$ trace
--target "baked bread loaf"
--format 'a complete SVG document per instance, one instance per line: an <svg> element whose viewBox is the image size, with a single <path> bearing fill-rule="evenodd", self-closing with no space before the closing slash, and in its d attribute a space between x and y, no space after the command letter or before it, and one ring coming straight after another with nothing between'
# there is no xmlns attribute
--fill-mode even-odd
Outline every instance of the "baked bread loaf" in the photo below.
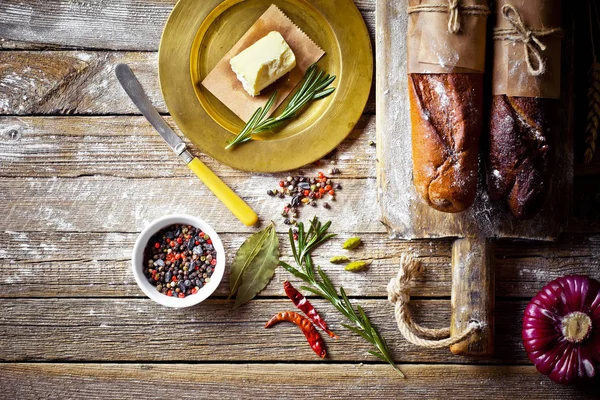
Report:
<svg viewBox="0 0 600 400"><path fill-rule="evenodd" d="M412 129L413 172L414 184L419 195L432 207L443 212L454 213L464 211L472 205L476 196L478 169L479 142L482 126L483 86L483 75L474 73L418 74L409 74L409 94Z"/></svg>
<svg viewBox="0 0 600 400"><path fill-rule="evenodd" d="M504 95L497 95L492 97L487 176L488 193L491 200L506 200L512 214L519 219L527 219L532 217L541 209L548 192L554 159L553 140L555 136L554 131L558 125L559 100L530 97L515 97Z"/></svg>

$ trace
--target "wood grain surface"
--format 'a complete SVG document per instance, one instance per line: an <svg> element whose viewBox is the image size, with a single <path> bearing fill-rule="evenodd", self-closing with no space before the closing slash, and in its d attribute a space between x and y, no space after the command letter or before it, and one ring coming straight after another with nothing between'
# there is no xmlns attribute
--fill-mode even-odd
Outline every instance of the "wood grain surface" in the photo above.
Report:
<svg viewBox="0 0 600 400"><path fill-rule="evenodd" d="M0 165L0 177L75 177L83 175L105 176L125 178L188 177L194 176L189 169L180 161L147 121L142 116L101 116L91 117L73 116L69 117L61 116L35 117L25 116L0 117L0 150L3 154L3 161ZM365 114L358 122L349 137L322 162L321 169L327 170L332 168L331 159L342 172L340 179L353 178L362 179L375 176L374 160L376 148L368 143L375 139L375 116ZM192 143L184 137L191 151L213 169L219 169L219 176L238 177L248 177L247 173L219 164L211 158L200 153ZM277 178L288 175L283 173L265 178L265 185L270 181L273 187L277 185ZM319 166L311 166L303 169L306 173L317 173ZM167 122L181 135L170 117L166 117ZM11 141L9 131L19 139Z"/></svg>
<svg viewBox="0 0 600 400"><path fill-rule="evenodd" d="M391 241L377 211L376 162L374 100L373 93L363 116L349 138L320 164L302 169L308 174L338 166L343 189L330 209L302 209L304 222L315 214L333 221L333 230L341 235L316 252L315 260L326 269L335 284L345 286L353 302L362 304L389 342L407 380L400 380L390 368L367 355L368 346L341 326L341 316L322 300L312 300L341 338L337 341L325 338L331 358L323 361L316 359L296 326L283 324L267 331L262 325L273 313L294 307L283 295L282 281L291 277L280 269L259 298L236 311L226 299L229 283L226 277L212 300L189 310L163 309L143 296L130 273L130 252L139 231L150 221L169 212L187 212L204 218L222 234L228 260L251 231L239 224L170 151L125 96L113 74L114 66L121 61L131 65L159 112L166 113L157 78L157 50L162 27L176 0L30 1L5 0L0 2L0 231L0 392L21 399L60 398L300 398L529 398L533 399L598 398L598 387L576 388L555 385L531 366L520 344L520 318L527 301L549 280L568 273L583 273L600 279L600 189L599 164L576 167L576 207L569 230L554 243L501 240L493 242L497 298L497 355L488 361L456 357L447 350L422 350L407 343L397 332L385 286L396 273L401 254L411 252L422 260L426 268L413 291L412 311L419 322L432 328L450 324L451 240ZM191 149L256 209L264 221L275 220L282 242L282 254L290 256L280 212L286 201L265 195L285 174L251 175L223 166L202 155ZM341 242L358 234L366 243L351 256L375 261L368 269L354 275L328 263L329 256L342 253ZM375 29L375 0L356 1L373 36Z"/></svg>
<svg viewBox="0 0 600 400"><path fill-rule="evenodd" d="M400 366L411 380L399 381L395 373L382 365L353 364L347 365L297 364L168 364L58 364L54 363L32 364L0 364L0 372L7 387L14 388L13 394L16 398L37 400L51 393L60 398L70 398L75 392L83 398L112 399L162 399L176 396L182 399L213 398L237 400L243 398L277 399L286 398L310 398L318 395L323 398L398 399L423 399L459 397L463 399L480 399L485 396L496 399L538 399L542 400L574 398L589 399L596 398L600 393L598 387L573 388L556 386L538 374L533 366L437 366L417 364Z"/></svg>
<svg viewBox="0 0 600 400"><path fill-rule="evenodd" d="M191 309L174 310L158 307L148 299L74 299L0 299L0 326L4 334L0 338L0 359L7 361L153 361L158 362L195 361L199 362L214 361L300 361L313 362L318 361L299 328L290 323L267 329L263 326L272 316L281 311L295 309L287 298L253 300L247 305L234 310L232 301L213 299ZM361 304L392 348L392 355L397 362L530 364L521 344L520 324L527 301L521 300L499 301L497 305L496 358L482 359L455 356L447 349L425 349L414 346L403 339L397 329L392 306L384 299L356 299L355 303ZM325 339L328 356L324 363L337 361L376 362L376 358L366 353L372 347L361 338L342 327L343 317L326 301L316 298L313 303L340 339ZM429 300L411 301L411 312L423 325L435 328L449 325L451 307L449 300ZM354 296L353 289L348 289L348 296Z"/></svg>
<svg viewBox="0 0 600 400"><path fill-rule="evenodd" d="M138 233L116 232L29 232L6 231L0 233L0 269L4 274L4 279L0 279L0 297L119 297L128 296L143 297L137 286L129 269L131 252ZM356 258L373 260L372 266L363 272L349 275L341 266L331 265L328 261L330 254L344 253L339 250L344 240L353 233L347 233L329 242L315 253L315 262L324 267L334 283L351 289L354 296L385 297L387 284L397 271L401 254L412 251L423 262L425 269L411 295L417 297L449 297L451 284L451 240L390 241L385 234L371 234L361 235L366 245L352 253ZM557 243L500 241L494 243L496 284L497 295L501 298L531 298L549 281L565 274L581 273L596 276L600 267L600 235L573 234L562 236ZM229 267L235 251L247 236L237 233L222 234ZM289 276L278 272L273 280L259 296L283 296L282 282ZM284 235L280 234L282 253L287 260L291 251ZM226 273L223 283L216 292L219 297L228 295L228 278ZM82 247L87 249L86 254L79 254Z"/></svg>
<svg viewBox="0 0 600 400"><path fill-rule="evenodd" d="M72 47L98 49L157 51L163 26L176 2L175 0L106 0L99 2L92 0L65 1L57 0L33 0L25 2L17 0L3 0L0 4L0 15L3 15L3 22L0 26L0 48L12 49ZM375 28L375 0L355 1L363 15L367 26L372 36Z"/></svg>
<svg viewBox="0 0 600 400"><path fill-rule="evenodd" d="M450 349L454 354L471 356L488 357L494 355L495 335L495 273L493 247L487 238L458 238L452 244L452 281L451 301L452 311L450 327L450 335L455 336L466 330L472 322L476 321L479 325L479 330L466 339L451 346Z"/></svg>
<svg viewBox="0 0 600 400"><path fill-rule="evenodd" d="M133 70L156 108L163 113L167 111L160 92L157 70L157 52L123 52L89 51L0 51L0 114L26 115L33 114L140 114L120 86L114 72L114 67L119 63L127 63ZM0 32L7 25L1 24Z"/></svg>

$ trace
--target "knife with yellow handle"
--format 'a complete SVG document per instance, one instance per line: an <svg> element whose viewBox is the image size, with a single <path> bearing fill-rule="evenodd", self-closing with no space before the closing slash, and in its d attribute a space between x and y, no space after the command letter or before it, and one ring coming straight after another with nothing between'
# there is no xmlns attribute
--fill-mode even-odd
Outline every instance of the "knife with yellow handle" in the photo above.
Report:
<svg viewBox="0 0 600 400"><path fill-rule="evenodd" d="M166 123L154 107L130 67L124 64L118 64L115 69L116 74L120 83L133 102L145 117L158 132L171 148L188 166L196 175L237 218L247 226L252 226L257 222L258 218L257 214L231 189L203 163L197 158L192 156L190 152L186 149L186 145L183 141Z"/></svg>

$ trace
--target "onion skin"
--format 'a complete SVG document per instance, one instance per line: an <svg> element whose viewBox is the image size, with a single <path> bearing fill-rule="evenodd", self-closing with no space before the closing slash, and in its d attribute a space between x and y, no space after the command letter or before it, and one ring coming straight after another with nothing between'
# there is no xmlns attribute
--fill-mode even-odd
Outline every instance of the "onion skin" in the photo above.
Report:
<svg viewBox="0 0 600 400"><path fill-rule="evenodd" d="M531 301L525 311L522 331L523 343L529 358L540 372L549 376L553 381L564 384L582 383L591 379L597 374L600 366L600 282L582 275L569 275L555 280L546 285ZM575 325L577 334L566 338L562 327L575 315L583 318L583 323Z"/></svg>

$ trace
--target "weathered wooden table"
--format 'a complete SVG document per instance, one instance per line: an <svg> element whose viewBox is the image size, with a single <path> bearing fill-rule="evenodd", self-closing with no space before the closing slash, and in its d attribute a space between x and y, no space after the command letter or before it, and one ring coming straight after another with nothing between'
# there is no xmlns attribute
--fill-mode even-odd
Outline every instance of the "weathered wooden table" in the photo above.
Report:
<svg viewBox="0 0 600 400"><path fill-rule="evenodd" d="M367 354L368 345L341 327L340 315L322 300L313 300L341 338L327 341L330 357L326 360L317 359L296 327L284 325L266 331L262 325L274 313L293 307L282 292L282 281L290 276L281 269L261 296L239 310L232 310L226 278L213 299L191 309L173 310L160 307L143 296L130 274L130 252L137 234L146 223L166 213L181 212L201 216L222 233L229 260L252 229L243 228L172 153L137 111L118 85L112 69L120 61L131 65L160 111L166 113L157 82L157 50L160 33L175 0L29 1L1 0L0 5L0 149L0 393L2 398L34 399L47 398L291 398L295 397L376 398L541 398L594 397L600 395L598 387L575 389L554 384L531 367L520 341L521 316L527 301L549 280L568 273L584 273L599 278L600 232L598 221L599 164L576 166L575 213L570 227L557 243L495 242L497 285L497 356L490 360L463 359L445 350L422 350L407 343L396 330L392 307L386 300L386 283L396 272L401 253L410 250L424 259L427 271L414 292L413 313L427 326L449 325L450 240L390 241L377 217L375 148L368 143L375 138L374 98L350 137L330 156L341 170L344 189L331 210L320 209L321 218L334 220L332 229L341 235L316 255L336 284L345 286L354 301L362 304L392 346L395 359L408 377L403 381L388 367ZM286 230L278 215L283 203L265 194L282 175L254 175L233 170L203 156L203 160L252 205L263 219L275 219L282 236ZM349 274L325 261L347 236L361 235L366 243L357 254L375 261L366 273ZM357 1L372 34L374 30L374 0ZM331 167L327 159L322 166L303 169L307 174ZM291 254L283 240L282 253ZM305 210L303 220L313 214Z"/></svg>

